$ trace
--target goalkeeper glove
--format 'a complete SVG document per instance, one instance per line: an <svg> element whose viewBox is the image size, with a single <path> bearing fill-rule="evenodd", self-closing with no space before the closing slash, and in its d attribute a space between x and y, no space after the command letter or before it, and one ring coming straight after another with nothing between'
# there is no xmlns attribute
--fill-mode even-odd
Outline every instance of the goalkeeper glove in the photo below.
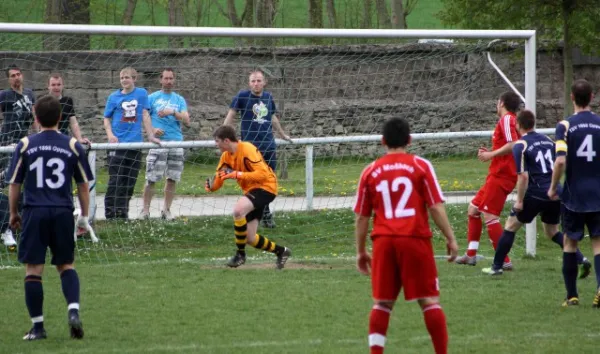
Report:
<svg viewBox="0 0 600 354"><path fill-rule="evenodd" d="M241 177L242 173L242 172L230 170L231 169L223 169L218 172L220 178L224 180L227 179L237 179Z"/></svg>
<svg viewBox="0 0 600 354"><path fill-rule="evenodd" d="M89 228L89 221L87 216L83 216L79 215L77 219L76 226L79 229L86 230L86 232Z"/></svg>

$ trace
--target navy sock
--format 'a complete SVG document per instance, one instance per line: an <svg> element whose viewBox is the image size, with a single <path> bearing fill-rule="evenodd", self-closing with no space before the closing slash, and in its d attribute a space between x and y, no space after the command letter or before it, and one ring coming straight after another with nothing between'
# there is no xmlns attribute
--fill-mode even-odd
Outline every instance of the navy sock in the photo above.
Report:
<svg viewBox="0 0 600 354"><path fill-rule="evenodd" d="M43 318L43 302L44 296L43 292L42 277L35 275L27 275L24 280L25 294L25 299L26 305L28 309L30 317L33 323L35 329L44 329Z"/></svg>
<svg viewBox="0 0 600 354"><path fill-rule="evenodd" d="M68 310L79 310L80 290L80 285L78 275L75 269L67 269L61 273L60 277L61 277L62 290L68 306Z"/></svg>
<svg viewBox="0 0 600 354"><path fill-rule="evenodd" d="M578 273L576 253L571 253L563 252L563 265L562 269L565 285L567 292L567 299L574 297L578 297L577 286L577 277Z"/></svg>
<svg viewBox="0 0 600 354"><path fill-rule="evenodd" d="M594 265L597 283L597 287L600 288L600 254L594 256Z"/></svg>
<svg viewBox="0 0 600 354"><path fill-rule="evenodd" d="M494 258L492 267L497 270L502 268L503 263L505 258L510 251L514 242L515 236L515 232L504 230L500 239L499 239Z"/></svg>
<svg viewBox="0 0 600 354"><path fill-rule="evenodd" d="M563 241L564 237L563 233L559 231L552 237L552 241L557 244L563 249L564 245ZM576 253L577 260L577 264L582 264L585 258L579 249L580 248L577 248Z"/></svg>

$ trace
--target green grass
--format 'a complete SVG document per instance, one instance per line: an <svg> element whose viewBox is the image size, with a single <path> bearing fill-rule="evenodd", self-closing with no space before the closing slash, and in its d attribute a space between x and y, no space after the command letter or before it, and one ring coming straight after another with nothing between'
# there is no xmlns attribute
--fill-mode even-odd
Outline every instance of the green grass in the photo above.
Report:
<svg viewBox="0 0 600 354"><path fill-rule="evenodd" d="M44 23L45 2L37 0L3 0L0 4L0 22ZM187 2L189 5L184 14L187 26L219 27L231 27L231 21L222 15L216 3L226 10L226 1L204 1L200 17L197 11L196 4L199 0ZM278 6L278 13L273 27L298 28L308 27L308 1L280 0ZM443 28L436 14L443 8L441 0L420 1L406 20L410 29L430 29ZM90 0L91 24L121 24L122 13L126 7L127 0ZM164 26L168 25L167 1L153 1L138 1L132 23L136 25L149 25ZM339 28L360 28L362 24L363 9L362 0L340 0L335 2ZM41 48L41 35L22 36L4 35L0 37L4 50L23 50L22 42L28 37L29 50ZM127 49L154 48L164 48L167 44L166 38L154 37L138 38L134 40L127 40ZM204 38L193 42L188 41L186 45L203 46L230 46L240 44L231 39L219 38ZM114 49L115 41L113 36L93 36L92 41L92 49ZM312 39L278 39L278 45L308 44L315 43ZM245 0L235 0L238 15L242 14L245 4ZM373 3L372 8L372 26L377 27L376 9ZM331 27L324 7L323 20L324 27ZM354 40L337 41L337 42L352 43L361 43ZM255 39L250 39L250 44L254 44Z"/></svg>
<svg viewBox="0 0 600 354"><path fill-rule="evenodd" d="M319 159L314 162L314 193L318 196L340 196L351 195L355 193L360 173L371 160L363 159ZM444 191L472 191L478 189L484 180L488 165L480 162L473 156L458 156L450 157L431 157L441 186ZM207 177L213 174L217 163L204 160L191 158L186 164L182 175L182 179L177 188L177 195L205 195L204 182ZM306 189L304 163L293 163L288 166L288 179L279 179L279 196L304 196ZM108 178L108 172L106 168L98 168L97 192L101 194L105 194ZM223 195L240 195L240 190L234 181L227 181L222 189L216 193ZM135 189L135 195L141 195L145 181L145 167L141 168ZM156 188L160 195L165 184L158 182Z"/></svg>
<svg viewBox="0 0 600 354"><path fill-rule="evenodd" d="M48 268L44 278L45 299L44 314L49 340L25 344L20 338L30 324L23 301L22 268L0 269L0 301L2 305L0 353L188 353L363 353L367 351L368 316L371 305L369 279L355 272L351 212L344 210L279 215L280 227L269 234L272 239L294 249L294 254L284 271L273 270L273 256L250 250L248 263L238 270L225 269L222 264L233 248L230 219L226 217L199 218L166 223L98 224L97 229L105 245L97 250L81 241L78 268L82 285L82 315L87 337L82 341L69 340L64 305L57 273ZM534 259L523 258L522 231L517 239L514 259L515 271L494 279L481 275L480 268L489 264L487 259L473 268L438 262L443 306L448 319L451 353L580 353L596 351L598 334L595 327L582 325L595 322L598 314L590 307L596 281L588 279L578 282L583 304L579 308L560 309L560 302L564 293L561 275L561 251L544 238L538 241L538 256ZM394 310L388 335L387 351L391 353L432 353L432 348L417 305L400 301ZM466 205L449 205L448 213L461 247L465 247ZM438 255L443 252L443 243L436 232L434 246ZM482 254L490 256L490 248L482 241ZM1 259L6 265L6 254L0 252ZM590 255L586 239L584 253ZM109 258L110 254L120 254L118 259Z"/></svg>

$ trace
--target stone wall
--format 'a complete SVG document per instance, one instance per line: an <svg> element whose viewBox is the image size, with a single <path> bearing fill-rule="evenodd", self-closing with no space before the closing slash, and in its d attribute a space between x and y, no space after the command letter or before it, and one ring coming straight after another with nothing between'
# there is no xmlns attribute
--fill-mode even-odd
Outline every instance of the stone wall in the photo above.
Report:
<svg viewBox="0 0 600 354"><path fill-rule="evenodd" d="M52 72L61 72L65 79L66 93L74 98L83 133L94 141L105 142L101 119L107 96L119 87L119 70L126 66L134 66L139 72L138 85L152 91L159 90L158 77L163 67L173 67L177 73L176 89L187 99L193 127L184 130L186 140L209 139L213 130L222 122L232 96L247 85L247 74L250 68L260 67L267 72L268 88L276 99L284 127L294 137L378 134L382 121L393 116L404 116L411 122L413 132L490 130L496 122L495 103L498 96L509 89L489 64L481 48L446 45L410 44L391 46L298 47L269 50L258 48L228 49L160 50L133 52L0 52L0 66L5 67L14 63L21 67L25 76L25 86L33 88L38 95L45 93L48 75ZM560 51L539 51L537 69L538 127L553 127L562 115L562 59ZM493 53L494 60L522 93L524 84L523 53L514 45ZM423 152L442 152L463 148L467 151L481 142L463 142L441 141L418 144ZM600 83L600 66L590 63L576 67L574 76ZM373 153L374 149L351 147L337 144L317 150L349 154Z"/></svg>

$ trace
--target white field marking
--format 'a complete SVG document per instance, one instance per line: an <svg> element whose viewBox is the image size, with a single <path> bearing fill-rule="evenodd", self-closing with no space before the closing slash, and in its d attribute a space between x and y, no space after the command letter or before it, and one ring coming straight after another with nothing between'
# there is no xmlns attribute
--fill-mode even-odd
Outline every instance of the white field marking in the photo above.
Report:
<svg viewBox="0 0 600 354"><path fill-rule="evenodd" d="M241 342L226 344L211 344L193 343L177 345L176 344L159 346L150 343L148 347L141 346L134 348L129 347L125 348L116 348L109 351L103 350L99 351L102 352L120 353L125 350L128 353L141 352L188 352L192 350L211 350L226 349L253 348L294 347L300 349L307 346L316 347L325 345L329 346L342 345L363 345L368 349L368 339L366 333L364 338L330 339L314 339L279 341L255 341ZM573 338L573 334L564 332L534 332L522 336L518 334L511 335L495 334L493 339L506 341L518 338L547 338L551 339L556 338ZM481 334L459 336L451 334L451 338L454 343L466 343L485 340L489 338L489 335ZM429 335L421 335L410 338L410 342L428 342L431 340ZM98 352L99 348L89 348L78 348L77 353ZM581 334L589 338L596 338L600 337L600 333L594 332ZM60 351L52 351L44 350L44 353L48 353L55 354L69 352L64 350ZM387 338L387 344L400 342L400 340L392 338ZM460 345L453 345L454 349Z"/></svg>

